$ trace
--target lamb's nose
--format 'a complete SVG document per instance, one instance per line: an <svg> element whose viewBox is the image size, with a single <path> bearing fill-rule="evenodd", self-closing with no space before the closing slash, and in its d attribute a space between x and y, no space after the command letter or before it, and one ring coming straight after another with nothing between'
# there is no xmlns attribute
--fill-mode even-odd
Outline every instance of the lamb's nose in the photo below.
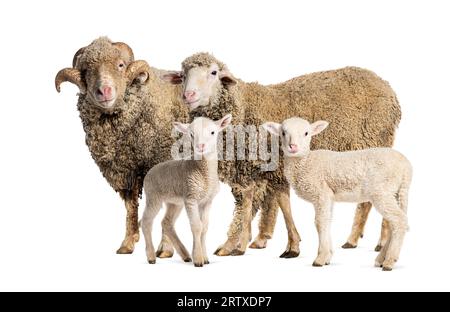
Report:
<svg viewBox="0 0 450 312"><path fill-rule="evenodd" d="M205 148L205 144L199 144L197 145L198 149L203 150Z"/></svg>
<svg viewBox="0 0 450 312"><path fill-rule="evenodd" d="M298 146L295 144L289 144L289 147L292 152L297 152L298 150Z"/></svg>
<svg viewBox="0 0 450 312"><path fill-rule="evenodd" d="M193 100L196 94L196 92L194 91L188 90L190 91L185 91L183 95L184 99L189 100L187 101Z"/></svg>

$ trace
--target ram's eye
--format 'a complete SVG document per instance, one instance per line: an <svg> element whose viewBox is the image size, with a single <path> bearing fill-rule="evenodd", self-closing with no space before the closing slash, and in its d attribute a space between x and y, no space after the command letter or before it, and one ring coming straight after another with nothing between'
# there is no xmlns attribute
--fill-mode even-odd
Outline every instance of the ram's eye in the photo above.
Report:
<svg viewBox="0 0 450 312"><path fill-rule="evenodd" d="M308 132L305 132L305 136L308 136Z"/></svg>
<svg viewBox="0 0 450 312"><path fill-rule="evenodd" d="M123 62L120 62L118 65L119 69L123 69L125 65Z"/></svg>
<svg viewBox="0 0 450 312"><path fill-rule="evenodd" d="M216 74L217 76L217 71L215 70L210 73L215 76Z"/></svg>

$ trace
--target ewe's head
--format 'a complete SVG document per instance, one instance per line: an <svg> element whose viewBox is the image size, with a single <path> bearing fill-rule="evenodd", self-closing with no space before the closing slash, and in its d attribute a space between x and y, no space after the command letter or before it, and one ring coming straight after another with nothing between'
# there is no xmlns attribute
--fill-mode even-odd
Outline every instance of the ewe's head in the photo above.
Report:
<svg viewBox="0 0 450 312"><path fill-rule="evenodd" d="M194 159L200 159L203 157L217 156L217 141L218 133L227 127L231 122L232 118L231 114L228 114L219 120L215 121L208 118L202 117L195 118L193 122L189 124L185 124L177 122L173 123L176 130L186 135L189 135L194 148Z"/></svg>
<svg viewBox="0 0 450 312"><path fill-rule="evenodd" d="M287 119L280 124L273 122L267 122L262 125L266 130L275 135L281 137L283 151L285 156L292 157L305 156L310 150L310 144L312 136L316 135L323 131L328 126L328 122L324 121L317 121L311 124L307 121L297 117Z"/></svg>
<svg viewBox="0 0 450 312"><path fill-rule="evenodd" d="M107 113L115 111L120 108L127 87L136 80L140 83L144 83L148 80L150 68L145 61L134 61L134 57L132 49L125 43L117 42L113 43L105 36L95 40L89 45L78 50L74 56L73 61L73 68L68 68L60 70L55 79L55 85L58 92L60 92L60 86L62 82L67 81L73 83L79 87L80 93L85 94L92 104Z"/></svg>
<svg viewBox="0 0 450 312"><path fill-rule="evenodd" d="M205 106L209 105L211 100L215 98L219 93L221 88L236 84L236 79L233 77L224 64L208 53L196 53L182 62L182 72L169 72L161 78L174 84L183 84L182 98L191 111L200 106Z"/></svg>

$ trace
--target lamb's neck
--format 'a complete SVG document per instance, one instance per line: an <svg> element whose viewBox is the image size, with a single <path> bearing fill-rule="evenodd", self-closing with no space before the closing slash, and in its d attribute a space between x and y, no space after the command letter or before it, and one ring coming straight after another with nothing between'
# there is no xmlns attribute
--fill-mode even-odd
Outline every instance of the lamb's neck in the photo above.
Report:
<svg viewBox="0 0 450 312"><path fill-rule="evenodd" d="M305 166L311 154L311 152L309 152L305 154L300 156L284 156L284 164L286 169L290 170L290 168L295 167L301 166Z"/></svg>
<svg viewBox="0 0 450 312"><path fill-rule="evenodd" d="M215 181L218 180L218 160L216 155L206 155L199 161L201 165L201 166L207 174L209 180Z"/></svg>

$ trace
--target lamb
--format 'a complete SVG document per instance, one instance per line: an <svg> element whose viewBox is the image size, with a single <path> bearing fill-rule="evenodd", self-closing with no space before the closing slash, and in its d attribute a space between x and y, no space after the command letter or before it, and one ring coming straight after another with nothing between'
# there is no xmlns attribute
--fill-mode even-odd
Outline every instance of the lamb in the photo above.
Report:
<svg viewBox="0 0 450 312"><path fill-rule="evenodd" d="M231 115L227 115L217 121L213 121L207 118L196 118L191 124L175 123L175 128L185 135L190 135L192 139L194 148L194 159L166 161L155 166L149 171L144 180L144 189L146 197L146 207L142 220L142 228L146 243L146 250L148 262L153 265L157 260L152 241L152 223L164 202L167 207L167 212L173 215L178 215L184 205L187 211L193 235L193 262L196 267L201 267L205 264L209 264L206 248L206 234L208 227L208 216L212 201L219 191L219 182L217 170L218 165L217 150L217 138L219 133L229 125L232 119ZM177 235L174 228L174 223L163 223L163 230L185 262L191 261L189 254Z"/></svg>
<svg viewBox="0 0 450 312"><path fill-rule="evenodd" d="M376 258L375 265L382 267L384 271L391 271L398 258L405 234L408 228L407 213L408 193L412 176L412 168L410 163L401 153L389 148L373 148L356 151L338 152L323 150L309 151L312 137L322 132L329 124L325 121L317 121L312 124L303 119L294 117L286 120L281 124L272 122L265 123L263 127L271 133L281 138L284 155L284 174L298 196L314 205L315 211L315 222L319 237L319 244L318 255L312 266L321 266L329 264L332 256L332 248L330 227L334 202L371 202L389 224L390 234L388 241Z"/></svg>
<svg viewBox="0 0 450 312"><path fill-rule="evenodd" d="M164 75L164 79L174 84L182 84L184 101L189 106L191 119L198 116L217 118L227 113L232 113L236 124L247 125L259 125L268 120L281 121L294 115L300 115L310 119L325 119L332 122L329 131L312 142L312 149L324 148L338 151L355 150L373 147L392 147L394 140L394 135L401 117L400 107L395 94L389 84L370 71L354 67L350 67L300 76L279 84L264 86L257 83L247 83L235 78L224 64L208 53L198 53L184 60L181 72L171 72ZM219 162L219 176L222 181L230 185L236 202L234 217L228 233L228 239L215 253L220 256L244 254L251 234L250 223L257 210L261 209L261 218L259 226L259 234L250 246L252 248L264 248L273 233L278 207L282 209L288 230L288 244L286 250L280 257L298 257L300 237L293 223L289 199L289 186L283 174L283 161L275 171L264 172L260 170L261 160L228 160ZM352 231L344 248L354 248L363 231L371 203L359 203ZM385 225L377 249L384 245L387 238Z"/></svg>
<svg viewBox="0 0 450 312"><path fill-rule="evenodd" d="M179 90L162 82L159 76L164 72L148 66L145 61L135 60L132 49L126 43L114 42L104 36L95 40L89 45L78 50L73 59L73 67L63 69L56 74L55 83L56 88L59 93L61 83L68 81L77 85L80 90L78 98L78 108L86 136L86 143L95 162L110 185L124 200L127 213L126 220L126 235L117 253L128 254L133 252L135 244L139 239L138 216L138 200L142 192L143 180L148 170L158 163L171 159L171 151L174 139L171 138L172 124L174 120L187 120L187 110L179 101ZM162 254L162 246L158 252L162 256L170 256L173 251L170 246L166 246ZM173 222L171 214L165 217L165 222Z"/></svg>

